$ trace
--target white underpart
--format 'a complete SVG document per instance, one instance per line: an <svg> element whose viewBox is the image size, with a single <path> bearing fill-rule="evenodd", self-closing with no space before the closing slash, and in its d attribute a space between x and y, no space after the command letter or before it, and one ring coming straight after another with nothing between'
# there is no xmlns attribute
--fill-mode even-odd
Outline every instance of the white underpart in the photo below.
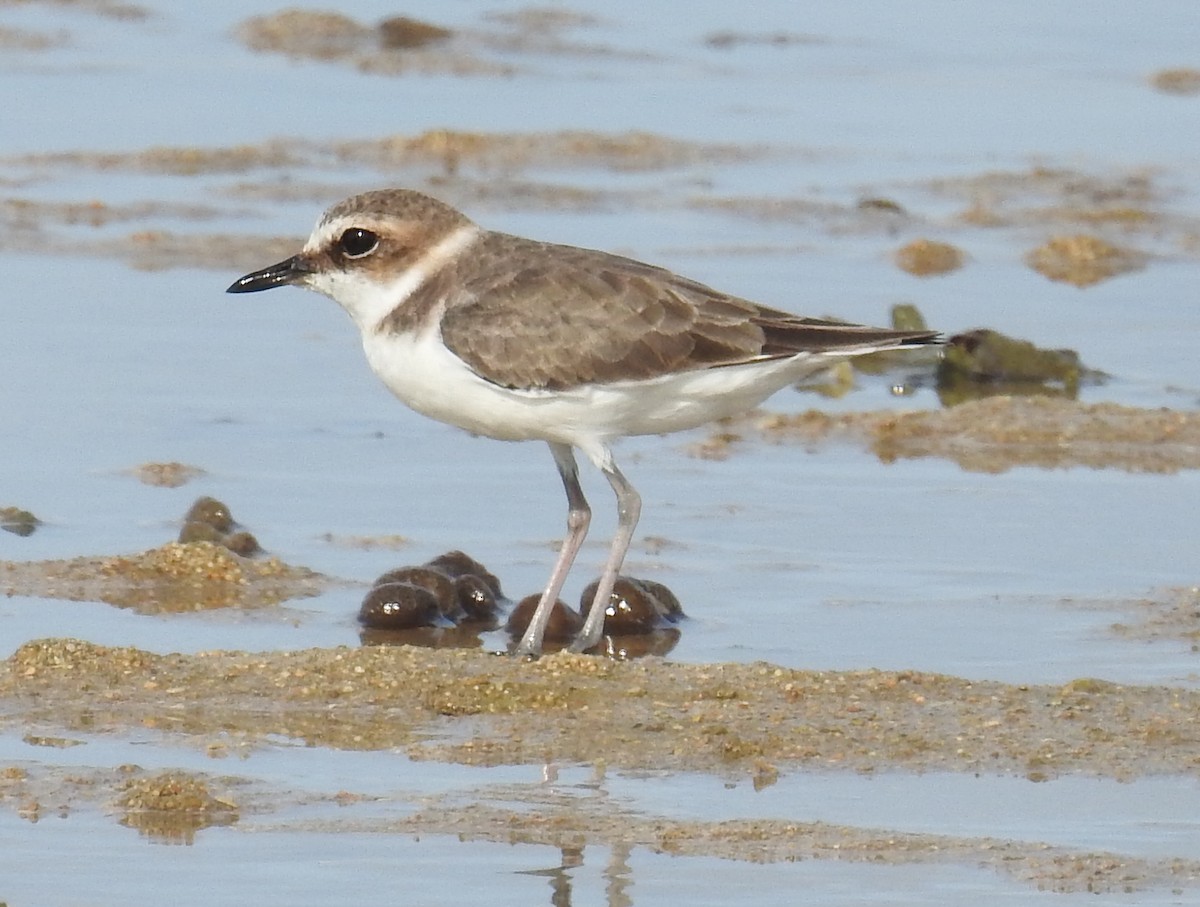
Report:
<svg viewBox="0 0 1200 907"><path fill-rule="evenodd" d="M893 348L894 344L865 345L829 353L799 353L791 357L669 374L649 379L592 384L557 391L508 389L482 378L443 344L439 328L439 310L418 333L400 334L380 327L380 322L452 258L466 252L482 231L468 224L443 239L406 271L385 284L355 269L310 275L307 286L334 299L350 314L360 329L364 350L370 366L392 392L410 408L432 418L478 434L502 440L543 440L576 446L600 469L612 464L607 444L618 437L679 431L754 408L773 393L841 359L863 353ZM333 241L351 223L338 220L315 232L306 248Z"/></svg>
<svg viewBox="0 0 1200 907"><path fill-rule="evenodd" d="M789 358L670 374L647 380L591 384L561 391L521 390L500 387L480 377L443 345L439 334L433 327L415 335L367 334L363 339L366 356L374 371L403 402L420 413L478 434L504 440L542 440L574 445L601 469L611 461L606 446L617 437L679 431L752 409L773 393L830 364L841 356L801 353ZM887 347L865 347L857 353Z"/></svg>

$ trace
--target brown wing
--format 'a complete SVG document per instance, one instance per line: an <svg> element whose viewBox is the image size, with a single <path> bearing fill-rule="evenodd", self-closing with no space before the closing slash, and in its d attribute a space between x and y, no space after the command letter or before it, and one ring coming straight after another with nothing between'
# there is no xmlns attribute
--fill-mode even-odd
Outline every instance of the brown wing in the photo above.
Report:
<svg viewBox="0 0 1200 907"><path fill-rule="evenodd" d="M660 268L602 252L543 244L491 233L486 256L476 255L453 274L440 275L442 288L452 283L462 287L449 301L441 323L442 337L447 346L481 376L506 387L564 389L583 384L653 377L672 372L737 364L804 351L900 342L907 336L933 337L931 333L891 331L799 318L721 293Z"/></svg>

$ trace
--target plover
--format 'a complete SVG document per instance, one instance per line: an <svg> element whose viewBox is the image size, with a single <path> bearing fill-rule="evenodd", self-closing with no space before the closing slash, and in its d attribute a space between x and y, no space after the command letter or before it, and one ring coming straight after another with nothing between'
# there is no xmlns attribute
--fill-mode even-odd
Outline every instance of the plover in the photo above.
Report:
<svg viewBox="0 0 1200 907"><path fill-rule="evenodd" d="M587 533L591 512L580 485L574 451L579 450L603 473L616 494L618 522L589 617L570 648L583 652L600 642L607 603L639 518L641 498L617 466L610 445L620 437L679 431L752 409L776 391L842 359L868 353L937 342L936 332L891 330L794 315L724 293L660 267L605 252L536 241L481 228L457 209L413 190L384 189L353 196L326 210L299 254L238 279L227 292L254 292L294 283L337 301L358 325L369 366L401 401L420 413L480 435L503 440L543 440L549 445L568 500L567 532L540 603L515 653L539 655L546 622Z"/></svg>

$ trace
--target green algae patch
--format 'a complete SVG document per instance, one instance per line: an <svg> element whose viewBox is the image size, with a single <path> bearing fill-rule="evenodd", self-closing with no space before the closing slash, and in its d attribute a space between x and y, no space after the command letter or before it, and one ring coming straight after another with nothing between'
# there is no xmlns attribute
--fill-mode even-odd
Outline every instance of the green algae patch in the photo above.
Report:
<svg viewBox="0 0 1200 907"><path fill-rule="evenodd" d="M937 398L946 408L969 401L998 396L1020 397L1027 396L1055 397L1076 400L1081 386L1100 384L1108 377L1104 373L1085 367L1074 349L1044 349L1030 341L1010 336L993 329L977 328L954 335L946 340L936 367Z"/></svg>

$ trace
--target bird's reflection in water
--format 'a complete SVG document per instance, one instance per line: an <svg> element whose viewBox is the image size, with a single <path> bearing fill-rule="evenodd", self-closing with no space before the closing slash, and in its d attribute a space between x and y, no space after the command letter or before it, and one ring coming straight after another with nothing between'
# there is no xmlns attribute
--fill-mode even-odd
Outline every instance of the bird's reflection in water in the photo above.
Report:
<svg viewBox="0 0 1200 907"><path fill-rule="evenodd" d="M521 874L544 877L548 879L551 891L550 902L551 907L573 907L573 882L572 871L584 865L584 846L561 846L561 858L559 866L537 870L522 870ZM611 849L610 858L603 871L606 907L632 907L633 902L630 892L632 881L629 860L632 847L627 844L615 844ZM588 897L589 903L595 899Z"/></svg>

